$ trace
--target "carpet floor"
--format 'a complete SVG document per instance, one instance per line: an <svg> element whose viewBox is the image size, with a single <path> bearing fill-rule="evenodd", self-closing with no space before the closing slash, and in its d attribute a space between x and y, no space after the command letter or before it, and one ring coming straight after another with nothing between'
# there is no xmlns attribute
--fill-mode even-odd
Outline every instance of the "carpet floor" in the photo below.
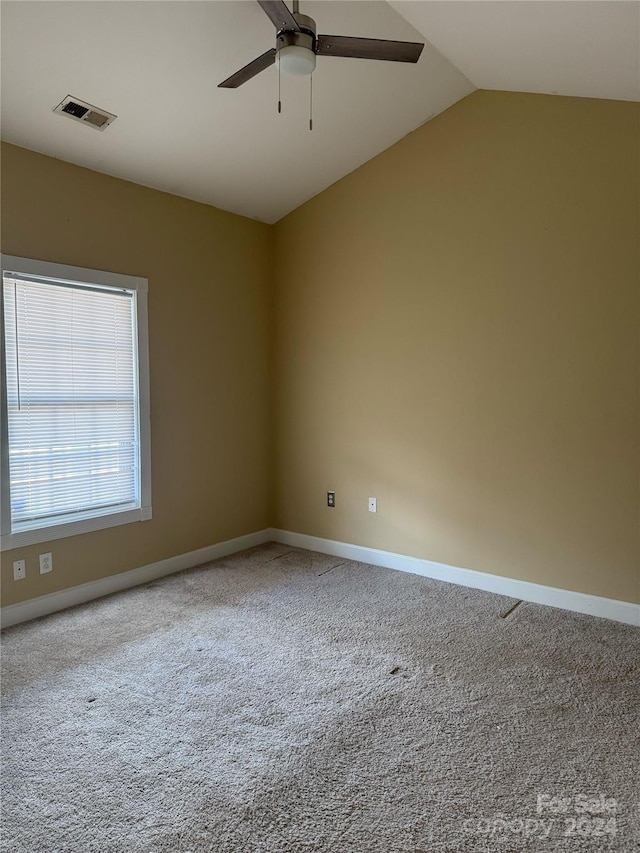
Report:
<svg viewBox="0 0 640 853"><path fill-rule="evenodd" d="M640 847L640 633L636 628L272 543L134 589L3 631L3 846L12 853L377 853L464 853L468 851L637 851Z"/></svg>

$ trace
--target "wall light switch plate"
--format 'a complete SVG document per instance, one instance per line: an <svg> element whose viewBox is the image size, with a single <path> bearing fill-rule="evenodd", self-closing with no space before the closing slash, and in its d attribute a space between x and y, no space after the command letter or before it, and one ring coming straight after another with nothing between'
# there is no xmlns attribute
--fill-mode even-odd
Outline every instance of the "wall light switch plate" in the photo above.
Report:
<svg viewBox="0 0 640 853"><path fill-rule="evenodd" d="M373 497L369 497L368 502L368 508L370 512L376 513L377 511L377 498Z"/></svg>
<svg viewBox="0 0 640 853"><path fill-rule="evenodd" d="M14 580L26 579L26 563L24 559L22 560L18 560L13 562L13 570Z"/></svg>
<svg viewBox="0 0 640 853"><path fill-rule="evenodd" d="M42 554L39 555L40 575L41 574L47 573L52 571L53 567L52 553L51 552Z"/></svg>

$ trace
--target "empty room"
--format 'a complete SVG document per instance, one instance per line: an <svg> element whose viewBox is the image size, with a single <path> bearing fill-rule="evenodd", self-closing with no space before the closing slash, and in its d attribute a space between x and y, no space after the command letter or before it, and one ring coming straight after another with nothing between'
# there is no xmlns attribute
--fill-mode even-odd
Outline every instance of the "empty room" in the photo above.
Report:
<svg viewBox="0 0 640 853"><path fill-rule="evenodd" d="M640 2L629 0L286 0L1 0L1 198L0 541L2 609L1 824L3 849L17 853L491 853L639 850L640 838Z"/></svg>

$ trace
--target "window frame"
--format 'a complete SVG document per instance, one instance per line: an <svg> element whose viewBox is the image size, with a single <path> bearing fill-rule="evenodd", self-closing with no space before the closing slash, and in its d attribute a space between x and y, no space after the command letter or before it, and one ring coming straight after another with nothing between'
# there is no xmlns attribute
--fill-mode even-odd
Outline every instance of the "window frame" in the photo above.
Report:
<svg viewBox="0 0 640 853"><path fill-rule="evenodd" d="M152 518L149 359L148 336L148 280L145 278L1 254L0 259L2 282L0 289L0 551L36 544ZM11 515L7 389L4 304L4 276L6 272L67 281L135 291L137 346L137 364L139 411L140 507L18 532L11 532Z"/></svg>

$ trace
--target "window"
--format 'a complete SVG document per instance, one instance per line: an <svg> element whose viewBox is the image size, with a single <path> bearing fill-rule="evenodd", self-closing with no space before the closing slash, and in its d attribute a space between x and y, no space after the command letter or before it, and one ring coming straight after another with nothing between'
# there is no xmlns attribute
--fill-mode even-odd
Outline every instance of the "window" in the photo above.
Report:
<svg viewBox="0 0 640 853"><path fill-rule="evenodd" d="M2 467L1 546L3 550L151 518L149 399L147 327L147 280L133 277L11 257L3 255L2 328L4 363L2 374Z"/></svg>

